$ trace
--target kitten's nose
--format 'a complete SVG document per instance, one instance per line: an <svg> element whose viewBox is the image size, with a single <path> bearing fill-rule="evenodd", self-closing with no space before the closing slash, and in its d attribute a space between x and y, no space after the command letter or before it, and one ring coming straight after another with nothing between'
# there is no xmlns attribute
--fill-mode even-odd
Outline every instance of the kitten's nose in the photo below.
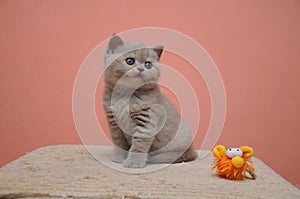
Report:
<svg viewBox="0 0 300 199"><path fill-rule="evenodd" d="M145 71L144 70L144 68L142 67L137 67L137 69L141 72Z"/></svg>

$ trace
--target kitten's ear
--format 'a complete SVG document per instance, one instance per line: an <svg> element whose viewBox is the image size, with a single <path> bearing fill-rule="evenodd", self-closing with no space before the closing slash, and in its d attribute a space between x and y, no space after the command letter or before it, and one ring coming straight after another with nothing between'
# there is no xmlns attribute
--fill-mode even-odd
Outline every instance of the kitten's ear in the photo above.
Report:
<svg viewBox="0 0 300 199"><path fill-rule="evenodd" d="M124 44L123 40L116 34L114 33L111 38L108 44L107 51L108 53L109 51L113 53L116 48Z"/></svg>
<svg viewBox="0 0 300 199"><path fill-rule="evenodd" d="M153 49L157 54L158 56L158 58L159 60L163 51L164 46L162 45L157 45L159 46L155 46Z"/></svg>

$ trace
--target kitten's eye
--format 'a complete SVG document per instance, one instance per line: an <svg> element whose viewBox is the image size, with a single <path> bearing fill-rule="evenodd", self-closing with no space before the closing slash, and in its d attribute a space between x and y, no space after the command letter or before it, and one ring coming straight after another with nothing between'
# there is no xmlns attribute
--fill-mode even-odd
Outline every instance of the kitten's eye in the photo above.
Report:
<svg viewBox="0 0 300 199"><path fill-rule="evenodd" d="M134 58L126 58L126 60L125 60L128 65L133 65L135 62Z"/></svg>
<svg viewBox="0 0 300 199"><path fill-rule="evenodd" d="M148 69L150 69L152 67L152 63L148 61L144 63L144 66Z"/></svg>

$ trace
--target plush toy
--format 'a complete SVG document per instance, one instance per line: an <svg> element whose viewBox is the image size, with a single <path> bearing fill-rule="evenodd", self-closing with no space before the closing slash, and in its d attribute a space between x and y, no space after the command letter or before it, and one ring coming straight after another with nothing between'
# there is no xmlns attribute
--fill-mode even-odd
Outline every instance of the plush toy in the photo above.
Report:
<svg viewBox="0 0 300 199"><path fill-rule="evenodd" d="M254 152L252 148L247 146L242 146L238 148L230 148L226 150L225 146L220 145L216 146L215 146L213 150L213 154L216 158L216 160L213 165L212 169L216 169L219 176L232 180L243 180L247 177L248 178L256 179L256 174L254 173L255 169L251 166L252 161L251 163L250 159L253 155Z"/></svg>

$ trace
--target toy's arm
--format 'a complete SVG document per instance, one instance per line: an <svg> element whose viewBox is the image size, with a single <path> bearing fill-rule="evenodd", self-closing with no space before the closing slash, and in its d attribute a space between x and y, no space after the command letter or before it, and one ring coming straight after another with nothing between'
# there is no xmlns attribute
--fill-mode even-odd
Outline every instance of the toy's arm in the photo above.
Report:
<svg viewBox="0 0 300 199"><path fill-rule="evenodd" d="M242 147L238 147L243 151L243 156L246 158L251 158L249 157L253 156L254 151L253 148L252 148L248 146L240 146Z"/></svg>
<svg viewBox="0 0 300 199"><path fill-rule="evenodd" d="M218 146L214 147L213 151L213 155L218 159L225 155L226 153L226 148L222 145L216 145Z"/></svg>

